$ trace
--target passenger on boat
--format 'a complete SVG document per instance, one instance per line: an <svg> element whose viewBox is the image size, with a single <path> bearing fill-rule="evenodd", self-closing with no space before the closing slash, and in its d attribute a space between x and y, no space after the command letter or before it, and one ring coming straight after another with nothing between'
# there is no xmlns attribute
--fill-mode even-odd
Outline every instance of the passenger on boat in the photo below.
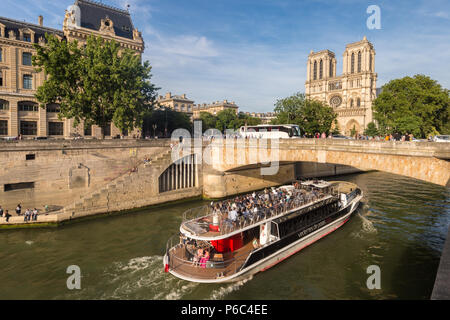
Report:
<svg viewBox="0 0 450 320"><path fill-rule="evenodd" d="M200 260L200 267L202 268L206 268L206 264L208 260L209 262L210 256L208 248L207 250L206 248L203 252L203 256Z"/></svg>
<svg viewBox="0 0 450 320"><path fill-rule="evenodd" d="M236 222L237 216L237 211L235 209L231 209L233 210L229 211L228 215L228 219L234 222L235 220Z"/></svg>
<svg viewBox="0 0 450 320"><path fill-rule="evenodd" d="M198 249L197 252L193 258L193 266L195 266L199 265L200 262L203 257L203 251L202 249Z"/></svg>
<svg viewBox="0 0 450 320"><path fill-rule="evenodd" d="M252 244L255 249L259 248L259 244L257 239L255 238L254 237Z"/></svg>

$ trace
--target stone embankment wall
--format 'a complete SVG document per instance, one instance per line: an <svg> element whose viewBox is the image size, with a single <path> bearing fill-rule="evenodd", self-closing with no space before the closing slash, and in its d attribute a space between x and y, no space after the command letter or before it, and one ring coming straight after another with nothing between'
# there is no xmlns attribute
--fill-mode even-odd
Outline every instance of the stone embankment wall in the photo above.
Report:
<svg viewBox="0 0 450 320"><path fill-rule="evenodd" d="M198 179L196 187L159 194L158 185L158 177L172 162L170 154L170 140L95 140L79 141L24 141L0 143L0 205L12 215L8 224L24 223L23 216L17 218L14 210L19 202L22 206L22 213L28 208L38 208L42 213L44 205L48 205L54 210L47 215L39 215L38 223L59 222L68 219L89 215L129 209L197 196L201 196L201 179ZM151 159L151 163L144 165L143 159L147 157ZM6 223L4 218L0 218L0 224Z"/></svg>

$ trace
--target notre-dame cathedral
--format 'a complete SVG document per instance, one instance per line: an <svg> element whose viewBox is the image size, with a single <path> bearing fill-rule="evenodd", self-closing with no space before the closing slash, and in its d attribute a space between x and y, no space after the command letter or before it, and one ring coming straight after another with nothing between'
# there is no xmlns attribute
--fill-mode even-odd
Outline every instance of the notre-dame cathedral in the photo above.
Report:
<svg viewBox="0 0 450 320"><path fill-rule="evenodd" d="M376 89L377 74L375 72L375 51L372 44L364 36L363 40L353 43L347 45L343 57L343 75L337 76L336 72L336 62L335 54L328 50L324 50L317 52L311 51L308 57L307 72L307 80L305 84L305 93L308 98L321 100L333 107L339 118L337 118L340 131L346 135L350 135L351 131L362 134L368 123L372 121L372 103L377 94Z"/></svg>

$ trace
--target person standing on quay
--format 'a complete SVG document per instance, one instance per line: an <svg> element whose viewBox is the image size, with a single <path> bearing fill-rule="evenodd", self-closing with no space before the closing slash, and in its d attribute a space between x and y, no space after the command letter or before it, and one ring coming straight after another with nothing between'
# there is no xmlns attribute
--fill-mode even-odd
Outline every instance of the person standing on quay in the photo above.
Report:
<svg viewBox="0 0 450 320"><path fill-rule="evenodd" d="M21 214L21 206L19 203L16 208L16 213L19 217Z"/></svg>
<svg viewBox="0 0 450 320"><path fill-rule="evenodd" d="M9 222L9 217L11 217L11 216L8 211L7 209L5 212L6 223L7 222Z"/></svg>

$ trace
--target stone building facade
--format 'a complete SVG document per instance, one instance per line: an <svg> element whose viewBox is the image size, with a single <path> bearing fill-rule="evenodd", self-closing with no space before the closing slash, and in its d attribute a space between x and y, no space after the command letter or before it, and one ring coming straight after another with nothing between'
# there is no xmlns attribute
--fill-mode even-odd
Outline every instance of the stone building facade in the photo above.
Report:
<svg viewBox="0 0 450 320"><path fill-rule="evenodd" d="M274 120L276 117L276 113L274 112L261 113L255 112L245 112L246 115L256 118L260 119L262 124L270 124L272 120Z"/></svg>
<svg viewBox="0 0 450 320"><path fill-rule="evenodd" d="M193 110L194 102L186 97L186 94L178 95L172 95L170 91L163 96L158 96L156 103L159 108L166 107L174 110L179 112L183 112L187 114L192 120L193 114Z"/></svg>
<svg viewBox="0 0 450 320"><path fill-rule="evenodd" d="M55 104L40 108L34 95L37 89L46 79L44 72L37 73L31 64L31 58L36 52L32 44L45 44L45 33L52 34L61 39L72 41L76 38L82 45L90 34L108 39L113 39L119 43L121 47L133 50L140 54L144 51L144 44L141 33L134 27L129 12L92 1L84 0L78 0L66 10L62 31L43 26L43 17L39 15L37 24L0 17L0 136L17 136L21 135L25 138L42 136L46 137L67 138L75 135L86 136L101 136L101 129L95 126L85 128L83 123L74 128L72 119L58 119L59 106ZM105 129L105 136L114 136L120 134L119 130L112 124Z"/></svg>
<svg viewBox="0 0 450 320"><path fill-rule="evenodd" d="M204 103L202 104L194 105L193 110L193 119L197 119L200 118L200 113L202 112L206 112L215 115L221 111L228 109L232 109L236 114L238 114L238 110L239 108L235 103L234 101L230 102L228 100L225 100L221 101L216 101L212 103L208 104Z"/></svg>
<svg viewBox="0 0 450 320"><path fill-rule="evenodd" d="M377 75L375 72L375 51L373 46L365 37L360 41L353 43L347 45L343 55L343 75L337 76L336 66L337 62L334 53L328 50L324 50L317 52L311 51L308 57L307 70L307 80L305 84L305 93L308 98L321 100L333 107L339 118L337 118L340 131L346 135L350 135L351 131L362 134L368 123L373 120L372 113L372 102L377 97L376 85Z"/></svg>

